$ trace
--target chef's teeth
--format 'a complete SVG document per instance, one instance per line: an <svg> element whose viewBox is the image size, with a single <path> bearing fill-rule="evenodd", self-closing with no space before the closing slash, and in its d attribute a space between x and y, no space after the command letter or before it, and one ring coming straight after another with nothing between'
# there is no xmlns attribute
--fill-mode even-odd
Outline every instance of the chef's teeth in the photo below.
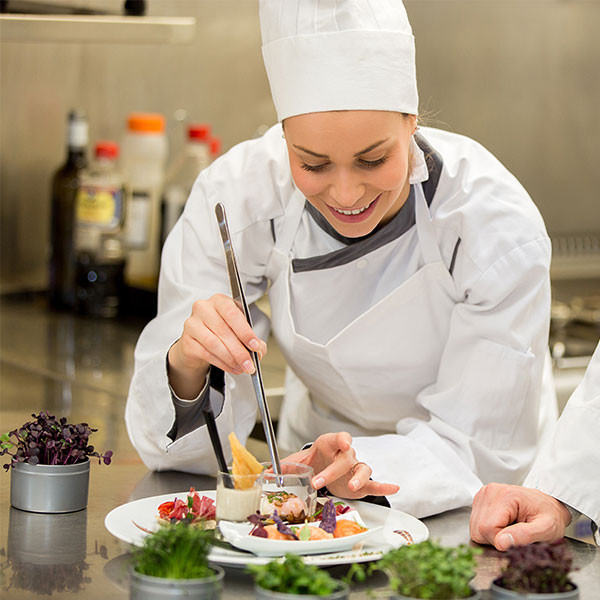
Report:
<svg viewBox="0 0 600 600"><path fill-rule="evenodd" d="M360 209L349 211L338 209L333 209L337 212L346 215L357 215L363 212L369 207L371 203L368 204L368 205Z"/></svg>

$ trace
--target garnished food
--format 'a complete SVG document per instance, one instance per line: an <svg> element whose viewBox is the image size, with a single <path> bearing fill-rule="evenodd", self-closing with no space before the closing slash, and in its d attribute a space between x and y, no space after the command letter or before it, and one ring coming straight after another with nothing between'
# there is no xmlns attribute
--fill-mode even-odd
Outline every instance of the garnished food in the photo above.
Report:
<svg viewBox="0 0 600 600"><path fill-rule="evenodd" d="M336 512L336 516L342 515L351 510L350 506L341 501L335 501L334 504ZM323 510L324 502L319 504L317 508L309 520L312 521L316 521L321 519L321 515ZM321 498L318 500L322 501L325 499Z"/></svg>
<svg viewBox="0 0 600 600"><path fill-rule="evenodd" d="M255 478L249 477L235 477L238 476L259 475L263 472L263 467L258 461L240 442L234 432L231 432L228 437L233 455L232 473L234 476L234 485L236 489L246 489L254 486Z"/></svg>
<svg viewBox="0 0 600 600"><path fill-rule="evenodd" d="M333 534L335 538L345 537L356 534L361 533L368 529L360 525L355 521L347 519L341 519L337 521Z"/></svg>
<svg viewBox="0 0 600 600"><path fill-rule="evenodd" d="M178 498L163 503L158 507L159 519L171 523L176 523L184 520L191 524L201 524L206 528L214 528L214 521L216 516L214 500L205 496L200 496L193 486L191 488L185 500Z"/></svg>
<svg viewBox="0 0 600 600"><path fill-rule="evenodd" d="M336 512L335 507L332 500L330 499L324 504L321 517L321 522L319 526L321 528L328 533L333 534L335 530L336 526Z"/></svg>
<svg viewBox="0 0 600 600"><path fill-rule="evenodd" d="M295 494L284 491L271 491L263 493L261 505L261 513L265 515L273 514L276 511L280 518L291 523L301 523L305 521L307 517L307 506L305 501L300 498Z"/></svg>
<svg viewBox="0 0 600 600"><path fill-rule="evenodd" d="M336 519L336 508L332 500L328 499L323 506L321 522L306 523L301 526L287 525L275 510L272 515L258 513L247 518L254 525L249 535L276 540L303 541L310 541L345 537L365 532L369 530L350 518Z"/></svg>

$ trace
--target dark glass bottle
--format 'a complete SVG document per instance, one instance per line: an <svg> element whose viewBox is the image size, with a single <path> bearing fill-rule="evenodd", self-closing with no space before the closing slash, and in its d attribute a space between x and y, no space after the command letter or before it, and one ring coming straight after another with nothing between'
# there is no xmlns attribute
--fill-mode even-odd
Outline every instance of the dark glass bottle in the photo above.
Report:
<svg viewBox="0 0 600 600"><path fill-rule="evenodd" d="M71 309L75 306L76 290L75 278L76 262L74 241L75 203L81 172L87 166L88 124L86 117L79 111L70 111L68 119L68 153L66 161L54 174L52 182L51 250L49 282L49 297L51 306L60 309Z"/></svg>

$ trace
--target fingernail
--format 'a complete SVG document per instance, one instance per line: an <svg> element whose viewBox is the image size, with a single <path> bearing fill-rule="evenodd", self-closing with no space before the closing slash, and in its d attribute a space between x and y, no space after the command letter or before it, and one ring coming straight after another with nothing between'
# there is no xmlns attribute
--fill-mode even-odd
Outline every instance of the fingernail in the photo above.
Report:
<svg viewBox="0 0 600 600"><path fill-rule="evenodd" d="M515 545L515 541L511 533L505 533L501 534L498 538L498 542L502 547L502 548L506 549Z"/></svg>
<svg viewBox="0 0 600 600"><path fill-rule="evenodd" d="M254 339L252 339L248 344L251 349L257 352L260 346L258 340Z"/></svg>
<svg viewBox="0 0 600 600"><path fill-rule="evenodd" d="M315 489L319 489L324 486L325 483L324 478L320 477L314 481L313 485Z"/></svg>
<svg viewBox="0 0 600 600"><path fill-rule="evenodd" d="M360 485L360 481L355 479L356 480L352 480L349 484L350 488L354 491L358 490L358 489Z"/></svg>
<svg viewBox="0 0 600 600"><path fill-rule="evenodd" d="M252 374L254 371L254 367L253 363L249 360L246 360L243 364L242 366L245 372Z"/></svg>

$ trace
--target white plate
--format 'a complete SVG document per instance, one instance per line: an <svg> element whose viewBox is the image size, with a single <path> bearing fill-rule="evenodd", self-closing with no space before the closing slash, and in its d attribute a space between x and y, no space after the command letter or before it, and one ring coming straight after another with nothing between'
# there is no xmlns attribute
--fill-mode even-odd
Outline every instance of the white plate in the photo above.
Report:
<svg viewBox="0 0 600 600"><path fill-rule="evenodd" d="M370 529L381 528L365 540L361 550L331 551L325 554L308 555L304 558L305 562L322 566L329 566L376 560L393 547L398 547L407 543L404 534L395 533L401 530L411 537L414 544L427 540L429 533L424 523L414 517L403 512L365 502L343 501L358 511L366 526ZM105 518L105 526L112 535L129 544L140 545L147 534L134 525L134 521L145 529L154 530L158 527L158 507L162 502L171 501L176 497L185 499L189 491L185 491L146 498L127 503L112 510ZM230 550L214 546L210 554L211 562L223 565L243 567L249 564L264 564L273 559L265 556L259 556L239 550ZM199 494L215 499L215 491L198 491ZM319 543L315 541L307 543Z"/></svg>
<svg viewBox="0 0 600 600"><path fill-rule="evenodd" d="M315 554L321 554L345 551L354 548L369 537L381 531L383 526L371 528L364 532L344 537L309 541L293 540L275 540L249 535L253 526L249 523L220 522L219 528L225 539L232 545L238 548L249 551L259 556L282 556L287 553L306 555ZM362 526L366 526L356 510L352 510L339 517L343 519L355 521ZM318 527L318 522L309 526Z"/></svg>

